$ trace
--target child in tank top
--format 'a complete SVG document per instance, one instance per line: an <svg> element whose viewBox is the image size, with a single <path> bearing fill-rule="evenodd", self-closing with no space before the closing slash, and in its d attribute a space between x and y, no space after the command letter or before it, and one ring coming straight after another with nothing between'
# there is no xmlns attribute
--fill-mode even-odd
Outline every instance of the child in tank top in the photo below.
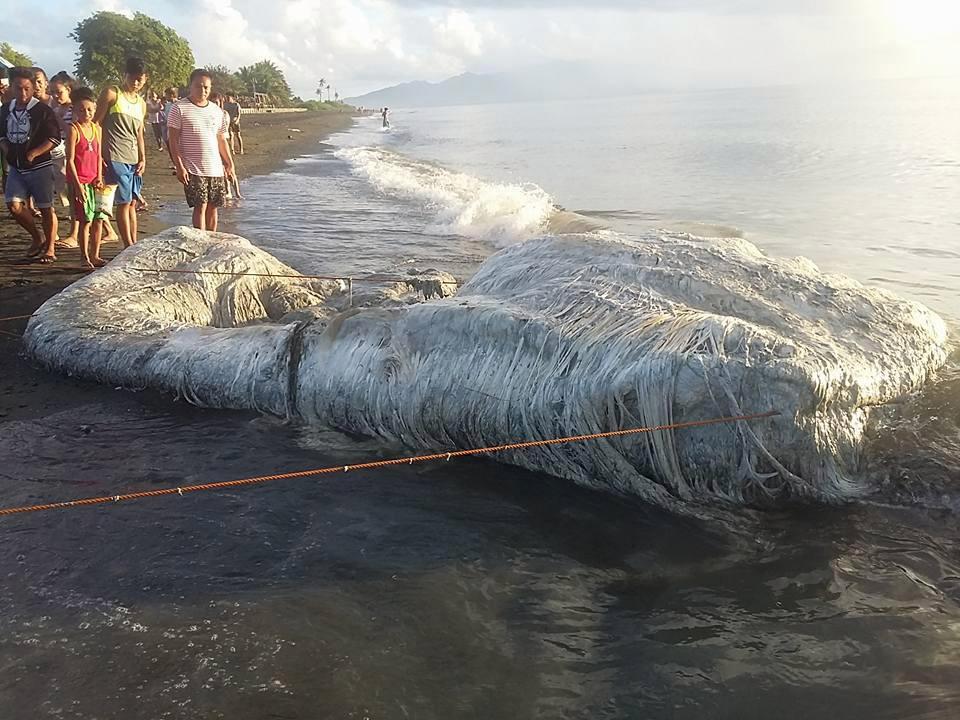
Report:
<svg viewBox="0 0 960 720"><path fill-rule="evenodd" d="M97 268L107 264L99 256L102 228L102 216L97 210L97 192L103 189L103 169L100 126L92 122L96 111L96 95L88 88L77 88L71 94L73 105L73 122L70 127L67 143L67 171L73 195L75 217L80 223L78 240L82 263L88 268Z"/></svg>

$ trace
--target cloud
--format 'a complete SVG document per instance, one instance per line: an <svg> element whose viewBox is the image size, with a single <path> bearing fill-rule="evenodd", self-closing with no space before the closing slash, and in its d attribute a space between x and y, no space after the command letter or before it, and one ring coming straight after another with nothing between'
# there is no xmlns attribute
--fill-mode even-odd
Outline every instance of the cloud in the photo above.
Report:
<svg viewBox="0 0 960 720"><path fill-rule="evenodd" d="M449 11L445 17L433 20L434 31L438 45L448 51L455 53L461 52L474 57L481 55L483 47L483 36L469 14L462 10L457 9Z"/></svg>
<svg viewBox="0 0 960 720"><path fill-rule="evenodd" d="M816 82L834 77L897 74L912 75L960 68L956 32L937 15L938 0L582 0L249 0L47 0L26 13L9 13L4 22L4 38L50 69L72 68L77 46L65 36L80 19L100 9L126 12L141 11L173 27L190 42L198 62L236 67L268 58L283 68L294 91L307 98L322 76L345 97L408 80L439 80L465 71L492 72L559 62L597 64L656 87L702 87L794 82Z"/></svg>

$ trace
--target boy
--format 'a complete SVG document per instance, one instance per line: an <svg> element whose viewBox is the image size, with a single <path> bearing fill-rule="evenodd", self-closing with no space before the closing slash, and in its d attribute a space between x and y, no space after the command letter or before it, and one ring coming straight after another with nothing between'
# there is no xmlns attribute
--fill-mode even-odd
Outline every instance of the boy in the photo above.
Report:
<svg viewBox="0 0 960 720"><path fill-rule="evenodd" d="M96 99L92 90L83 86L74 90L71 94L74 121L69 129L67 144L67 173L73 195L74 216L80 223L78 241L83 265L91 269L101 267L107 263L99 257L102 229L102 222L96 211L96 192L103 189L101 141L101 128L93 122L96 111ZM91 223L94 229L91 237Z"/></svg>
<svg viewBox="0 0 960 720"><path fill-rule="evenodd" d="M106 185L115 187L114 194L116 206L115 214L121 241L125 248L137 243L138 224L135 201L135 190L139 184L135 178L142 178L145 168L145 153L144 124L146 116L146 103L139 94L147 79L143 59L129 58L126 63L122 87L108 86L101 94L94 121L103 127L102 155L106 168L104 179Z"/></svg>
<svg viewBox="0 0 960 720"><path fill-rule="evenodd" d="M60 144L60 129L55 115L48 105L34 97L36 89L31 68L17 67L10 71L11 83L14 99L0 107L0 147L10 167L5 189L5 199L13 217L30 234L32 242L27 254L28 259L39 258L39 263L48 264L56 261L55 244L57 233L57 219L53 207L55 177L50 151ZM42 218L42 234L37 228L27 203L32 199Z"/></svg>

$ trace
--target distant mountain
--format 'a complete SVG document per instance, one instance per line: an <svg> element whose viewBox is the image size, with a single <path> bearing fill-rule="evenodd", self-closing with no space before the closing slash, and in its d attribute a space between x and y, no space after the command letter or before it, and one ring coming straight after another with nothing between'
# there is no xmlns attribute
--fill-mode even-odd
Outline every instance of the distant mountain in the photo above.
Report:
<svg viewBox="0 0 960 720"><path fill-rule="evenodd" d="M435 83L420 81L408 82L375 91L345 100L352 105L368 107L406 107L497 103L530 100L553 100L604 97L627 95L654 89L631 78L624 78L622 68L617 71L596 66L570 63L557 63L514 72L484 74L466 73Z"/></svg>

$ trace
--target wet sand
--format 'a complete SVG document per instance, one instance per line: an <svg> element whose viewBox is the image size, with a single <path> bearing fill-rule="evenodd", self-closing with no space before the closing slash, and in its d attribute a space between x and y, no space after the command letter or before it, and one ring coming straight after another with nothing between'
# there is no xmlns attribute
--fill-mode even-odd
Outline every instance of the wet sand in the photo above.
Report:
<svg viewBox="0 0 960 720"><path fill-rule="evenodd" d="M103 400L105 389L100 386L50 374L34 367L20 356L22 334L28 322L24 320L0 322L0 421L37 418L84 404ZM26 234L7 213L3 212L0 222L0 317L30 314L50 297L87 273L81 268L78 249L57 249L57 263L50 266L23 263L22 259L29 244ZM239 178L266 174L279 169L287 159L310 153L325 136L350 127L351 115L336 113L290 113L246 116L243 125L245 154L237 158ZM152 133L148 133L148 154L144 193L151 210L139 214L139 237L147 237L167 227L154 214L169 204L185 205L182 188L170 167L169 159L151 144ZM121 249L118 242L105 243L101 254L106 260L114 257ZM60 238L68 234L65 213L61 212ZM224 225L229 225L228 209L223 213ZM245 201L248 206L257 200L248 196Z"/></svg>

